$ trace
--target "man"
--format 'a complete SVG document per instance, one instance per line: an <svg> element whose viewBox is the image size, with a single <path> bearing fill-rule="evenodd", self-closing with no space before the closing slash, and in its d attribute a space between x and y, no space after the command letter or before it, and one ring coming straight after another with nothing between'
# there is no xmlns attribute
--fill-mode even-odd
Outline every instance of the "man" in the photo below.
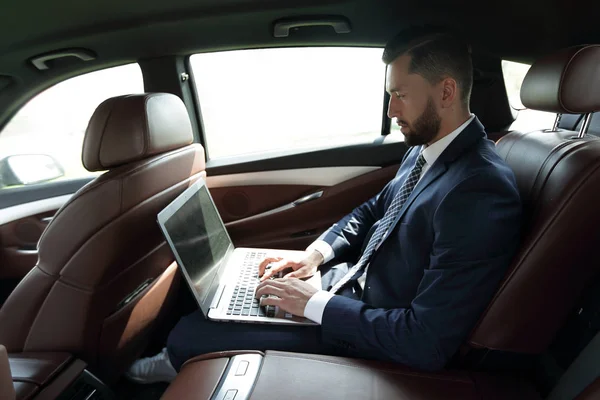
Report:
<svg viewBox="0 0 600 400"><path fill-rule="evenodd" d="M183 318L171 333L165 350L157 356L136 362L129 371L129 377L139 382L169 380L188 358L211 351L264 349L330 354L393 361L417 368L435 370L443 368L467 336L493 295L505 273L519 241L521 205L512 171L496 153L494 143L486 139L484 128L468 108L472 83L472 68L469 48L459 40L446 33L421 34L415 39L415 31L399 34L386 45L382 60L388 65L386 88L390 95L388 116L397 120L409 149L395 178L381 192L335 224L308 248L302 260L265 259L259 267L262 282L257 289L257 296L276 295L262 300L262 305L276 305L293 314L306 317L321 325L314 327L295 327L222 323L208 321L198 312ZM324 290L318 291L301 279L326 266L323 272ZM282 279L267 279L285 268L294 269ZM351 259L355 265L349 272L347 264L334 265L341 259Z"/></svg>

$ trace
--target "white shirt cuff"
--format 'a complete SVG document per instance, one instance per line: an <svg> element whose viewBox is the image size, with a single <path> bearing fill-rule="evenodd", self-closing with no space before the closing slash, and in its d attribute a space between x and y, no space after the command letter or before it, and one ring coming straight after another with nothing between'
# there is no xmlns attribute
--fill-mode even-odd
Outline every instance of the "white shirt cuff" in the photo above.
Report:
<svg viewBox="0 0 600 400"><path fill-rule="evenodd" d="M308 254L315 250L322 254L324 259L323 263L326 263L334 258L334 253L332 248L327 242L320 240L315 240L306 250Z"/></svg>
<svg viewBox="0 0 600 400"><path fill-rule="evenodd" d="M335 295L327 291L322 290L317 292L310 298L305 307L304 314L305 317L321 325L324 311L325 308L330 299Z"/></svg>

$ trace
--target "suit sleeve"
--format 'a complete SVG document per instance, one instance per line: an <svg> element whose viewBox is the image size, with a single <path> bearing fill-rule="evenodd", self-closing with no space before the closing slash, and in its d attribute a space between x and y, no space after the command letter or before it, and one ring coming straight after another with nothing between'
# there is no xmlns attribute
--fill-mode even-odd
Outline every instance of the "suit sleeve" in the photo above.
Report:
<svg viewBox="0 0 600 400"><path fill-rule="evenodd" d="M503 176L476 175L466 179L452 189L439 204L433 216L434 236L429 266L425 270L416 294L409 308L387 309L376 309L360 301L335 295L326 305L322 320L322 335L325 342L340 346L357 355L393 361L421 369L434 370L443 368L464 340L491 299L505 273L519 241L521 206L517 191L508 179Z"/></svg>

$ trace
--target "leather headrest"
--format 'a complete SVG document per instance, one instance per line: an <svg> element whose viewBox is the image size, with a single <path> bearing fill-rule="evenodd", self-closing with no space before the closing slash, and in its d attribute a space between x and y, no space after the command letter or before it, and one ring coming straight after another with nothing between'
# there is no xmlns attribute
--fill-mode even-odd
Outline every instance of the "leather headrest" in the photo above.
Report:
<svg viewBox="0 0 600 400"><path fill-rule="evenodd" d="M557 113L585 114L600 111L600 72L598 68L600 64L600 45L586 45L567 48L536 61L529 70L523 82L520 94L523 105L532 109Z"/></svg>
<svg viewBox="0 0 600 400"><path fill-rule="evenodd" d="M187 110L180 98L172 94L164 93L153 93L149 94L129 95L111 98L100 104L92 116L86 131L83 145L82 160L86 169L90 171L99 171L108 169L182 147L191 144L193 140L192 128Z"/></svg>

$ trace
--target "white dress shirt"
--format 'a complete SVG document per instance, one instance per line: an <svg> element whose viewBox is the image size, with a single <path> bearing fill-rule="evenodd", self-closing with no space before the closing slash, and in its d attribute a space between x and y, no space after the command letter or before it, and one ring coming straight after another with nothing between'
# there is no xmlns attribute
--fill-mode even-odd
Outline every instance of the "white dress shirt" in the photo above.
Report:
<svg viewBox="0 0 600 400"><path fill-rule="evenodd" d="M449 134L430 145L423 148L422 154L426 162L423 167L420 175L419 182L434 163L448 146L475 118L474 114L471 114L469 119ZM304 312L305 317L321 325L324 310L328 302L335 294L322 290L313 295L306 304ZM324 263L329 261L335 257L332 247L327 243L318 239L307 248L307 252L311 252L315 250L321 253L324 258ZM364 273L358 280L359 284L364 288L364 284L369 266L367 266Z"/></svg>

